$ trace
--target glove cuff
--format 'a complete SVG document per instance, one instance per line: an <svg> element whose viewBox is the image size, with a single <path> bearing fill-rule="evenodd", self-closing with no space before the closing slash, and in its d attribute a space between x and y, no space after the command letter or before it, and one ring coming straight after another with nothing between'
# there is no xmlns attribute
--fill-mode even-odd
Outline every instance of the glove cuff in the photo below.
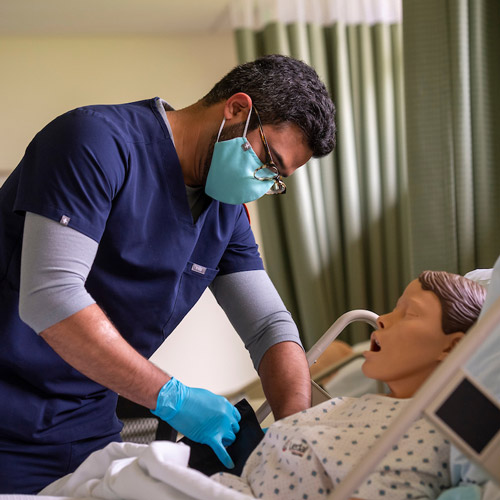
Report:
<svg viewBox="0 0 500 500"><path fill-rule="evenodd" d="M155 410L150 410L153 414L168 422L171 419L178 413L186 396L187 392L186 386L173 377L160 389Z"/></svg>

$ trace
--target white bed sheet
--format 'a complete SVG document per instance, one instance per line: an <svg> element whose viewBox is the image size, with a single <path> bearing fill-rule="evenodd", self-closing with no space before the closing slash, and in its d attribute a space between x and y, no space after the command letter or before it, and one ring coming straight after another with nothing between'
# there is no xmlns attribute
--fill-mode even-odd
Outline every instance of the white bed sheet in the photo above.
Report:
<svg viewBox="0 0 500 500"><path fill-rule="evenodd" d="M187 467L190 448L184 444L165 441L158 441L148 445L129 443L113 443L94 453L72 474L66 476L53 483L40 492L41 495L70 497L113 500L196 500L248 500L252 498L218 483L196 470Z"/></svg>
<svg viewBox="0 0 500 500"><path fill-rule="evenodd" d="M76 500L75 497L45 496L30 495L20 494L10 494L6 495L0 494L0 500ZM77 500L96 500L89 498L80 498Z"/></svg>
<svg viewBox="0 0 500 500"><path fill-rule="evenodd" d="M185 445L162 441L158 441L148 445L129 443L113 443L93 454L74 472L53 483L43 490L39 496L18 494L8 495L0 495L0 500L94 500L98 499L119 500L249 500L254 498L226 487L212 480L198 471L188 468L189 448ZM500 500L500 490L491 483L477 489L476 494L456 497L462 500L477 500L479 496L483 500ZM334 491L330 498L335 499Z"/></svg>

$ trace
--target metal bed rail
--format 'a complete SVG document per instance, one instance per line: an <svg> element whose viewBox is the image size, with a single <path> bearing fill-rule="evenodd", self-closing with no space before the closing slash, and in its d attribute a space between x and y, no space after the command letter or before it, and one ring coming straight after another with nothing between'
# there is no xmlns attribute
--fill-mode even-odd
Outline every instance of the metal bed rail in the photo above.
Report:
<svg viewBox="0 0 500 500"><path fill-rule="evenodd" d="M306 358L309 366L313 365L325 350L340 334L348 325L354 322L361 321L367 323L375 328L378 315L373 312L366 310L357 309L345 313L339 317L306 354ZM259 422L262 423L266 417L270 414L271 410L269 403L266 401L256 410L256 415ZM313 386L318 387L313 381Z"/></svg>

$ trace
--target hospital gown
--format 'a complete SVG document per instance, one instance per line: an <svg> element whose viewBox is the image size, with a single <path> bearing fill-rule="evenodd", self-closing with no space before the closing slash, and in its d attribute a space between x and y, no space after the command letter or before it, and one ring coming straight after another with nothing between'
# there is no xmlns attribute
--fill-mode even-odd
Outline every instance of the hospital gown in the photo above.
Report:
<svg viewBox="0 0 500 500"><path fill-rule="evenodd" d="M367 451L384 432L398 413L409 403L410 399L396 399L380 395L368 394L360 398L335 398L319 405L274 423L269 429L262 441L249 458L241 478L225 473L213 476L214 480L257 498L288 499L316 499L329 494L335 487L362 458ZM431 423L421 419L416 421L352 496L367 499L382 498L387 499L436 498L442 490L450 486L449 463L449 443Z"/></svg>

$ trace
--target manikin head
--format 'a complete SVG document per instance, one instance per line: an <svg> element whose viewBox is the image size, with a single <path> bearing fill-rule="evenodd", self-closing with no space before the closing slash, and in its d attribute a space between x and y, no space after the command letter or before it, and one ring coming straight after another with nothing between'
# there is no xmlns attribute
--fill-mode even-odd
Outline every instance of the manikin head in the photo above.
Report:
<svg viewBox="0 0 500 500"><path fill-rule="evenodd" d="M452 273L433 271L425 271L409 284L398 301L393 311L377 318L378 329L372 334L370 351L364 353L366 359L362 369L366 376L385 382L390 387L392 397L405 398L412 397L420 386L465 334L478 318L486 295L485 288L473 281Z"/></svg>

